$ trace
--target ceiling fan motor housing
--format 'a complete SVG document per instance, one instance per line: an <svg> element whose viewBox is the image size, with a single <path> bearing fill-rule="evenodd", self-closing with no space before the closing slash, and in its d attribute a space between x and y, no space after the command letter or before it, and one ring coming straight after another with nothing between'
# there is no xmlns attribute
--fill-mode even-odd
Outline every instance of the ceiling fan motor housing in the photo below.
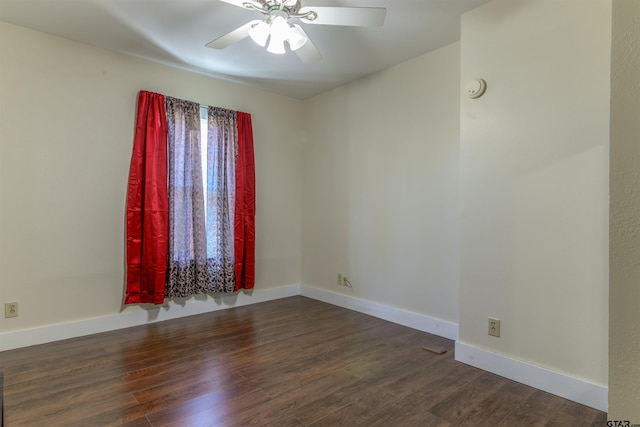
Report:
<svg viewBox="0 0 640 427"><path fill-rule="evenodd" d="M264 14L271 17L282 16L286 19L290 18L303 18L309 21L312 21L317 18L317 13L313 11L308 11L302 14L298 13L301 7L300 0L284 0L280 1L276 0L258 0L256 1L248 1L242 4L246 8L259 11ZM286 14L286 16L280 15L282 14Z"/></svg>

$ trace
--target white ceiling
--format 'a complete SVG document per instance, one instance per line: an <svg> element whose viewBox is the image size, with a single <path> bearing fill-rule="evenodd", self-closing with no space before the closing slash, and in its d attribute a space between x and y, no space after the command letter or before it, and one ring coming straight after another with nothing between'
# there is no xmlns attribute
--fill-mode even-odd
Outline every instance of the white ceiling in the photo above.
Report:
<svg viewBox="0 0 640 427"><path fill-rule="evenodd" d="M302 6L384 7L388 10L383 27L346 27L301 24L323 57L321 61L304 65L293 52L274 56L248 38L221 50L207 48L204 44L252 20L264 17L258 12L245 9L217 0L0 0L0 20L77 41L225 79L243 83L292 97L304 99L459 40L460 14L490 0L302 0Z"/></svg>

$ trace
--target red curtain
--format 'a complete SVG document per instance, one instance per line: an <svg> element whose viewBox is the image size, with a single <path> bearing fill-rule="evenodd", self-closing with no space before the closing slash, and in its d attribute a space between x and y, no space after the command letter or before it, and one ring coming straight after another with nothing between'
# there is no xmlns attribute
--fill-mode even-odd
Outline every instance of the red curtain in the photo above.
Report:
<svg viewBox="0 0 640 427"><path fill-rule="evenodd" d="M236 285L236 290L253 288L255 283L255 170L253 137L251 117L249 113L237 112L238 141L238 152L236 168L236 187L234 221L234 250Z"/></svg>
<svg viewBox="0 0 640 427"><path fill-rule="evenodd" d="M169 208L167 174L167 122L164 95L141 91L138 97L137 121L128 183L126 236L127 246L127 268L125 304L146 303L162 304L164 300L168 249L168 228Z"/></svg>

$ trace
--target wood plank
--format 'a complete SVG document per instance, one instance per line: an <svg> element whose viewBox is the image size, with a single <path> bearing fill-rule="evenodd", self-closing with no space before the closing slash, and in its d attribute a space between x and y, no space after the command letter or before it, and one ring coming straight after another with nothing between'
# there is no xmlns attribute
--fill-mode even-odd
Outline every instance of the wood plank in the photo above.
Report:
<svg viewBox="0 0 640 427"><path fill-rule="evenodd" d="M536 389L513 381L506 381L504 385L490 395L471 410L468 413L460 424L461 427L472 427L486 425L488 426L499 425L502 420L533 393Z"/></svg>
<svg viewBox="0 0 640 427"><path fill-rule="evenodd" d="M545 426L553 417L556 411L564 404L565 400L540 390L535 390L528 398L515 408L516 409L506 416L499 425L504 426L520 425L535 426Z"/></svg>
<svg viewBox="0 0 640 427"><path fill-rule="evenodd" d="M448 396L429 409L430 412L447 421L453 425L457 425L461 423L467 414L498 389L505 384L507 380L489 372L486 372L469 382L465 387L458 390ZM460 402L466 403L462 406Z"/></svg>
<svg viewBox="0 0 640 427"><path fill-rule="evenodd" d="M546 424L547 427L574 426L589 426L595 419L597 414L592 409L578 403L570 401L565 401L559 409L554 413Z"/></svg>
<svg viewBox="0 0 640 427"><path fill-rule="evenodd" d="M266 424L273 423L277 424L277 420L295 420L294 425L299 421L298 416L304 412L303 408L312 402L325 396L332 395L340 388L359 380L355 377L350 375L343 371L338 371L325 377L309 383L297 383L299 387L260 404L255 405L241 413L235 413L221 419L222 425L237 423L245 427L255 426L260 427Z"/></svg>

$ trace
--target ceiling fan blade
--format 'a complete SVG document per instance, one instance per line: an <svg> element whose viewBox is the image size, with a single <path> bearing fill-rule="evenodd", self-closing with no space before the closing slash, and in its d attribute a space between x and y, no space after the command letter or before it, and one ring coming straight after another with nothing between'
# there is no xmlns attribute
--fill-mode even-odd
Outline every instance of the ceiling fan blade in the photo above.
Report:
<svg viewBox="0 0 640 427"><path fill-rule="evenodd" d="M303 63L311 63L320 61L323 57L307 36L307 40L305 44L294 52L299 58Z"/></svg>
<svg viewBox="0 0 640 427"><path fill-rule="evenodd" d="M350 7L318 7L313 6L309 7L301 7L298 13L303 14L307 12L313 12L317 13L317 18L313 20L299 18L305 23L311 24L328 25L359 26L379 26L383 25L386 14L386 8Z"/></svg>
<svg viewBox="0 0 640 427"><path fill-rule="evenodd" d="M243 39L248 37L250 28L255 24L262 21L257 20L253 20L234 30L228 33L223 35L212 41L206 44L205 46L216 49L223 49L230 45Z"/></svg>

